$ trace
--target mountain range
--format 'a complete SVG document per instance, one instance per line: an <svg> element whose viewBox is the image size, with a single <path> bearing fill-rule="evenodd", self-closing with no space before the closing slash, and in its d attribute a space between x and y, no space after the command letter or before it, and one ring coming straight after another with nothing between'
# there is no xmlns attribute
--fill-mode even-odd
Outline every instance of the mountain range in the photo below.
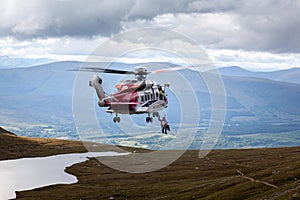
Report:
<svg viewBox="0 0 300 200"><path fill-rule="evenodd" d="M284 82L300 84L300 68L293 68L268 72L266 72L250 71L237 66L230 66L232 67L228 67L220 68L219 70L222 75L232 76L245 77L251 77L268 79L276 81L280 81Z"/></svg>
<svg viewBox="0 0 300 200"><path fill-rule="evenodd" d="M219 68L226 93L226 117L223 131L216 148L240 148L264 146L289 146L300 145L299 133L300 127L300 109L299 105L300 99L300 68L295 68L270 72L253 72L237 67ZM23 68L0 69L0 117L1 125L21 135L62 138L78 139L72 113L72 96L77 73L69 70L79 68L82 62L64 61ZM188 78L195 91L199 104L201 116L200 125L201 129L206 130L209 124L211 113L211 98L204 81L199 75L197 79L191 76L193 70L181 70L180 74ZM167 113L169 122L176 124L178 120L176 116L180 115L180 109L176 109L177 104L170 94ZM110 131L116 133L121 131L113 123L110 115L106 114L100 110L102 118ZM109 90L121 78L115 75L104 75L103 79L105 88ZM151 148L160 139L159 134L153 137L134 139L138 144L144 142ZM132 69L135 65L129 65L115 62L111 68L126 69ZM125 140L117 135L110 139L109 143L117 144ZM171 75L165 74L162 78L172 83L177 82ZM107 63L89 63L89 65L106 67ZM202 141L200 136L192 145L196 146ZM137 119L137 120L144 124L144 116ZM167 67L173 65L168 63L158 63ZM87 90L91 90L86 81L86 85ZM147 63L144 65L153 65L153 63ZM186 103L184 106L193 106ZM88 74L89 78L94 74Z"/></svg>
<svg viewBox="0 0 300 200"><path fill-rule="evenodd" d="M45 64L47 63L54 62L54 60L45 58L38 58L40 59L34 58L14 58L7 56L0 56L0 69L18 68L29 67L37 65Z"/></svg>

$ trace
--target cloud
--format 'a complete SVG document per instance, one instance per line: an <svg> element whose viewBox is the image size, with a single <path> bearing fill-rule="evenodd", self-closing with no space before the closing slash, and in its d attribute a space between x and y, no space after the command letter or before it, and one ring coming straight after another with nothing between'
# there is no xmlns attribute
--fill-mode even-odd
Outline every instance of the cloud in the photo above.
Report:
<svg viewBox="0 0 300 200"><path fill-rule="evenodd" d="M291 54L287 53L283 54L276 54L265 52L259 52L239 50L229 50L223 49L221 50L211 49L206 50L217 67L228 66L240 66L251 70L260 71L269 71L281 69L288 69L294 67L300 67L300 54Z"/></svg>
<svg viewBox="0 0 300 200"><path fill-rule="evenodd" d="M35 39L28 41L19 41L16 39L7 37L7 38L0 39L0 55L6 55L12 58L23 58L38 59L45 58L55 60L65 60L84 61L89 53L99 45L104 39L100 37L92 40L83 38L69 37L45 38Z"/></svg>
<svg viewBox="0 0 300 200"><path fill-rule="evenodd" d="M179 0L181 1L167 0L162 1L160 0L137 0L132 7L126 17L126 18L133 19L138 19L136 18L143 19L151 19L156 16L158 15L170 13L176 14L175 13L189 12L190 10L189 5L195 0Z"/></svg>
<svg viewBox="0 0 300 200"><path fill-rule="evenodd" d="M3 12L0 13L0 37L4 38L11 37L20 40L28 40L65 37L76 38L92 38L107 37L133 28L150 27L163 27L178 31L189 36L208 48L221 49L230 49L250 51L263 51L277 53L300 53L300 47L300 4L300 0L254 0L250 1L244 0L228 0L224 1L214 0L182 0L178 1L170 0L100 0L90 0L86 1L76 0L31 0L30 2L14 0L2 0L1 5ZM152 37L162 37L158 35Z"/></svg>
<svg viewBox="0 0 300 200"><path fill-rule="evenodd" d="M188 35L193 38L206 47L220 49L241 49L249 51L263 51L277 53L300 53L300 37L297 36L300 34L300 1L253 1L238 1L228 0L229 4L227 4L212 0L213 1L198 1L190 3L186 12L161 14L156 16L151 19L138 19L122 23L124 29L130 29L142 26L149 27L164 27L172 29Z"/></svg>
<svg viewBox="0 0 300 200"><path fill-rule="evenodd" d="M82 1L78 0L66 1L61 1L45 0L41 1L37 0L33 0L29 3L25 1L9 0L2 0L1 7L6 11L0 13L0 34L3 36L12 36L21 39L26 39L40 37L74 36L91 37L97 35L107 36L120 31L120 22L124 16L128 13L134 1L126 0L127 1L110 0L100 1L96 0Z"/></svg>
<svg viewBox="0 0 300 200"><path fill-rule="evenodd" d="M5 36L12 36L19 39L29 39L39 37L78 36L91 37L96 35L107 36L120 32L122 29L121 22L138 18L145 19L151 19L159 14L183 12L188 9L188 5L191 0L182 1L164 0L166 1L154 0L141 0L137 1L131 0L90 0L86 1L76 0L42 0L31 0L30 2L14 0L2 0L1 5L3 12L0 13L0 35Z"/></svg>
<svg viewBox="0 0 300 200"><path fill-rule="evenodd" d="M221 12L227 12L235 10L239 7L242 1L230 0L225 1L213 0L201 0L197 1L191 2L188 4L189 11L194 12L208 13Z"/></svg>

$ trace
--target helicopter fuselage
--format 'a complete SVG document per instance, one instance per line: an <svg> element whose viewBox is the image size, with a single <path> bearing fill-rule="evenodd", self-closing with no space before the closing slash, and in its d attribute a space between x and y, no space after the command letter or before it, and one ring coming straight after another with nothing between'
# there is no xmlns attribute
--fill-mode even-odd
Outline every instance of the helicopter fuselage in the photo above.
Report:
<svg viewBox="0 0 300 200"><path fill-rule="evenodd" d="M128 74L135 75L135 79L128 80L122 81L114 86L118 91L108 96L104 91L102 84L102 80L98 75L94 75L93 79L88 84L95 89L98 97L98 105L101 107L108 107L106 112L111 113L115 113L116 115L113 120L115 122L120 122L120 117L118 117L118 114L148 114L146 121L147 123L152 122L153 118L149 115L151 114L155 117L159 117L158 111L167 108L168 102L167 95L165 91L166 87L169 87L169 83L162 85L158 84L154 81L145 78L149 73L145 67L138 67L133 71L128 71L112 69L95 68L84 68L80 71L97 71L105 73L120 74ZM166 72L169 70L157 70L150 73L157 73ZM182 67L178 68L171 69L171 71L181 69L183 68Z"/></svg>
<svg viewBox="0 0 300 200"><path fill-rule="evenodd" d="M109 113L124 114L135 114L154 113L166 108L168 103L167 96L165 92L165 86L162 86L151 80L138 81L136 80L126 80L115 85L118 91L115 93L105 97L99 100L98 105L101 107L107 107L109 108L105 111Z"/></svg>

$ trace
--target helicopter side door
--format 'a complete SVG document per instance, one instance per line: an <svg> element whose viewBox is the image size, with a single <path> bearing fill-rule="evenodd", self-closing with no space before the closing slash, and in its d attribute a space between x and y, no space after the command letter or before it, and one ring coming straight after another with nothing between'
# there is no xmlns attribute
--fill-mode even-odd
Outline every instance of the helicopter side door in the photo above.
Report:
<svg viewBox="0 0 300 200"><path fill-rule="evenodd" d="M156 88L151 88L150 90L142 91L141 90L138 94L138 100L141 106L137 107L136 112L145 113L151 113L156 112L165 108L166 107L166 103L165 102L159 93L159 90Z"/></svg>

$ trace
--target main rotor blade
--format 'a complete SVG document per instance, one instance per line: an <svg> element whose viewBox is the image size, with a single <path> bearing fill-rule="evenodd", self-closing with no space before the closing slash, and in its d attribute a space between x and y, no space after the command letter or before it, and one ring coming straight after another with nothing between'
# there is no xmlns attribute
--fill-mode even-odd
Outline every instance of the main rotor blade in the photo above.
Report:
<svg viewBox="0 0 300 200"><path fill-rule="evenodd" d="M193 66L176 66L178 67L167 68L155 70L151 72L146 72L132 71L120 70L104 68L92 67L84 67L76 69L72 69L68 71L77 71L94 72L104 73L119 74L129 74L140 75L155 74L167 72L176 71L180 70L193 68Z"/></svg>
<svg viewBox="0 0 300 200"><path fill-rule="evenodd" d="M151 74L155 74L167 72L176 71L180 70L193 68L193 66L180 66L176 67L168 68L156 70L151 72Z"/></svg>
<svg viewBox="0 0 300 200"><path fill-rule="evenodd" d="M82 67L84 68L74 69L69 71L78 71L93 72L107 73L118 74L135 74L135 72L131 71L120 70L110 69L103 68L91 67Z"/></svg>

